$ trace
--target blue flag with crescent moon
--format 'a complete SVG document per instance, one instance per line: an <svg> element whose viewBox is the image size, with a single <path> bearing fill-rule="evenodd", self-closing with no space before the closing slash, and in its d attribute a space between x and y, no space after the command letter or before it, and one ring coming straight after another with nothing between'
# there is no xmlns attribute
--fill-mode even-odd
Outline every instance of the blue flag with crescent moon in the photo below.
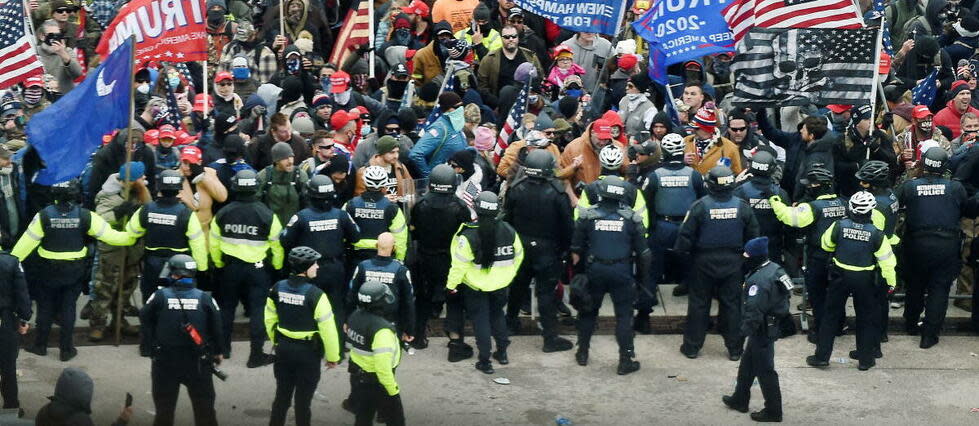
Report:
<svg viewBox="0 0 979 426"><path fill-rule="evenodd" d="M84 169L92 153L101 146L103 135L118 129L127 127L130 119L130 97L132 89L132 75L133 71L132 56L133 44L131 38L117 49L95 70L90 72L84 81L43 111L33 116L26 128L27 141L38 153L47 166L38 173L35 182L44 185L50 185L78 177Z"/></svg>

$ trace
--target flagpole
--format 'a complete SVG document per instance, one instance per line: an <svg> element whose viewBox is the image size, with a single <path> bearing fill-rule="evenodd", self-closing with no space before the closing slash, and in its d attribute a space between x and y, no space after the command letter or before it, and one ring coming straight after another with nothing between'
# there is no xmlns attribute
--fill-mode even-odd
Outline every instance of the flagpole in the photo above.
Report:
<svg viewBox="0 0 979 426"><path fill-rule="evenodd" d="M366 0L368 4L368 43L371 48L368 53L369 71L369 78L375 78L375 50L373 49L375 36L374 11L374 0Z"/></svg>
<svg viewBox="0 0 979 426"><path fill-rule="evenodd" d="M129 75L130 81L128 97L130 117L128 121L127 128L125 174L123 181L123 196L124 202L128 202L130 198L131 186L130 166L128 165L132 160L133 136L133 123L135 119L135 102L134 98L135 88L135 35L130 35L130 70ZM119 346L121 342L121 333L123 297L123 290L125 278L126 260L127 255L126 250L123 250L119 274L117 281L115 315L114 319L115 323L114 330L115 346ZM124 223L129 220L123 220Z"/></svg>
<svg viewBox="0 0 979 426"><path fill-rule="evenodd" d="M285 6L285 0L279 0L280 10L280 20L279 18L280 34L284 37L286 37L285 30L285 15L286 11ZM281 47L284 49L285 46Z"/></svg>
<svg viewBox="0 0 979 426"><path fill-rule="evenodd" d="M595 101L600 100L602 105L598 105L597 108L600 109L604 106L606 94L604 94L600 99L596 99L597 92L602 83L602 80L606 79L608 75L608 64L611 57L606 57L599 74L594 84L590 93L592 97L592 102L590 106L589 117L590 118L596 110ZM610 47L608 54L612 57L615 50L615 44L622 40L627 28L622 26L623 17L625 8L623 6L623 12L620 14L618 22L618 34L616 35L615 42ZM598 114L594 114L596 117Z"/></svg>
<svg viewBox="0 0 979 426"><path fill-rule="evenodd" d="M870 114L871 120L874 120L875 115L878 86L881 84L880 79L880 73L879 66L882 47L883 25L883 21L878 27L878 32L874 49L875 49L873 67L874 67L873 78L873 83L870 96L871 116ZM870 150L868 146L865 159L870 160Z"/></svg>
<svg viewBox="0 0 979 426"><path fill-rule="evenodd" d="M203 114L203 120L209 120L208 116L209 110L209 104L208 95L209 91L208 74L208 61L206 58L203 62Z"/></svg>
<svg viewBox="0 0 979 426"><path fill-rule="evenodd" d="M28 0L23 0L22 3L24 7L25 13L25 19L27 23L27 27L30 31L31 39L31 45L36 48L33 36L35 36L36 31L34 27L33 20L31 15L31 11L29 5Z"/></svg>

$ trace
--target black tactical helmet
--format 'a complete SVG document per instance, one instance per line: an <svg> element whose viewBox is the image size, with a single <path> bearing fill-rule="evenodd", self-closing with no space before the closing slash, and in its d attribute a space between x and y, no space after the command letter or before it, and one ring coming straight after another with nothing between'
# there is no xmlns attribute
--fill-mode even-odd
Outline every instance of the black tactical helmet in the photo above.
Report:
<svg viewBox="0 0 979 426"><path fill-rule="evenodd" d="M527 154L524 163L524 170L527 176L540 178L544 177L548 177L553 175L555 161L553 156L549 151L542 149L536 149Z"/></svg>
<svg viewBox="0 0 979 426"><path fill-rule="evenodd" d="M775 159L769 152L758 150L760 151L755 152L750 161L750 165L749 170L752 175L757 176L770 176L773 171L774 171L776 163Z"/></svg>
<svg viewBox="0 0 979 426"><path fill-rule="evenodd" d="M57 183L51 186L51 194L53 199L60 202L73 202L77 200L79 190L78 183L75 179L72 179L67 181Z"/></svg>
<svg viewBox="0 0 979 426"><path fill-rule="evenodd" d="M168 279L172 275L191 278L195 276L197 269L197 263L191 256L183 254L178 254L171 257L161 271L160 278Z"/></svg>
<svg viewBox="0 0 979 426"><path fill-rule="evenodd" d="M370 310L378 310L387 307L395 302L395 297L388 286L376 280L367 280L360 288L357 295L359 305L364 308Z"/></svg>
<svg viewBox="0 0 979 426"><path fill-rule="evenodd" d="M855 175L858 180L872 184L886 182L889 178L890 173L888 164L882 161L872 160L862 165Z"/></svg>
<svg viewBox="0 0 979 426"><path fill-rule="evenodd" d="M478 216L495 216L499 211L499 201L497 195L489 191L482 191L477 197L474 202L474 207Z"/></svg>
<svg viewBox="0 0 979 426"><path fill-rule="evenodd" d="M288 256L288 262L293 273L302 273L309 269L316 261L323 256L315 250L306 246L298 246L290 249Z"/></svg>
<svg viewBox="0 0 979 426"><path fill-rule="evenodd" d="M183 176L179 171L168 169L160 173L159 190L162 192L179 192L182 188L183 180Z"/></svg>
<svg viewBox="0 0 979 426"><path fill-rule="evenodd" d="M232 184L232 191L237 194L254 194L258 189L258 183L257 174L252 170L241 170L235 174Z"/></svg>
<svg viewBox="0 0 979 426"><path fill-rule="evenodd" d="M310 179L307 184L307 192L309 197L315 199L327 199L335 197L335 191L334 184L331 178L325 175L317 174Z"/></svg>
<svg viewBox="0 0 979 426"><path fill-rule="evenodd" d="M731 169L725 166L718 165L710 169L706 181L707 190L714 192L729 191L733 186L735 181L735 177Z"/></svg>
<svg viewBox="0 0 979 426"><path fill-rule="evenodd" d="M599 194L602 199L621 200L625 199L626 185L622 178L618 176L607 176L599 182Z"/></svg>
<svg viewBox="0 0 979 426"><path fill-rule="evenodd" d="M923 157L923 164L925 171L936 173L942 173L944 172L949 159L947 152L943 149L939 147L932 147L926 151Z"/></svg>
<svg viewBox="0 0 979 426"><path fill-rule="evenodd" d="M832 171L821 166L817 165L809 169L804 178L800 179L800 183L807 186L811 185L832 186L834 180L834 176Z"/></svg>
<svg viewBox="0 0 979 426"><path fill-rule="evenodd" d="M453 168L447 164L442 163L434 167L429 175L429 191L436 193L451 194L455 192L458 182L457 175Z"/></svg>

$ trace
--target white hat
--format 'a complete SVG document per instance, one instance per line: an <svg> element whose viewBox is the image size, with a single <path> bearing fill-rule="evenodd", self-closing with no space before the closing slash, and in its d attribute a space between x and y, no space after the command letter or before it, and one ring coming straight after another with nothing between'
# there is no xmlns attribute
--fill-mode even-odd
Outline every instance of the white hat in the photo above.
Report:
<svg viewBox="0 0 979 426"><path fill-rule="evenodd" d="M237 56L233 58L232 63L232 68L243 67L247 67L248 65L248 61L245 57L241 56Z"/></svg>
<svg viewBox="0 0 979 426"><path fill-rule="evenodd" d="M636 54L636 41L632 39L628 39L620 41L616 44L616 55L629 54Z"/></svg>

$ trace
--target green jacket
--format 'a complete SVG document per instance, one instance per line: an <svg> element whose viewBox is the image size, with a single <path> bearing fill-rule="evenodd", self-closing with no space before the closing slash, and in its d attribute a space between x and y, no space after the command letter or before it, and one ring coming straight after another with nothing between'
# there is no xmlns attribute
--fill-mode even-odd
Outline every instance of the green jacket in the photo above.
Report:
<svg viewBox="0 0 979 426"><path fill-rule="evenodd" d="M285 172L277 170L271 165L258 172L258 181L259 185L258 194L259 199L273 211L281 223L285 223L302 208L302 195L310 176L300 171L297 164L292 172Z"/></svg>

